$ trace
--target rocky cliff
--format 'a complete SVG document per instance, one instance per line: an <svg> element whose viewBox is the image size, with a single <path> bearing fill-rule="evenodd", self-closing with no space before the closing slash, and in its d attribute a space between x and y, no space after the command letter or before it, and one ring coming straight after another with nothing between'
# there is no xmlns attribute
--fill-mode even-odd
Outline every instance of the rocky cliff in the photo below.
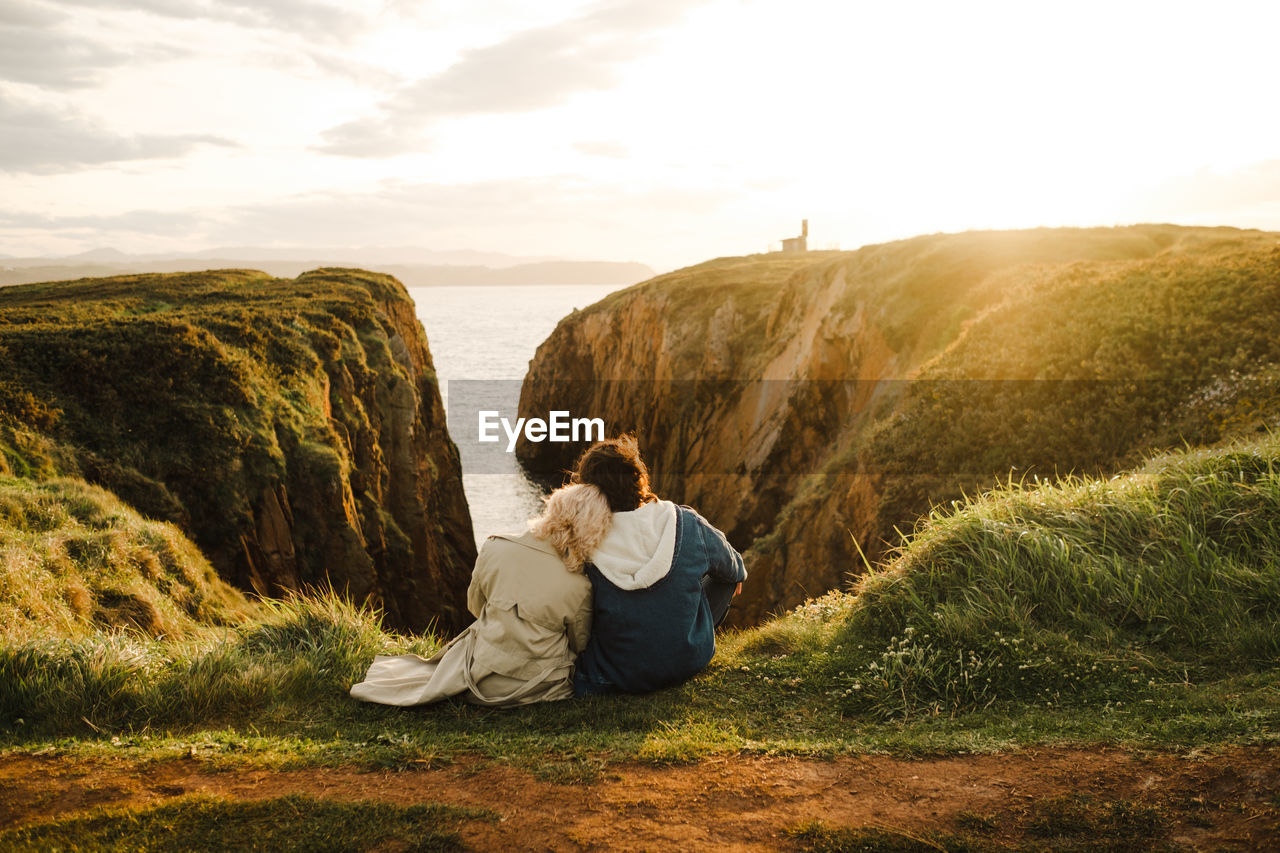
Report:
<svg viewBox="0 0 1280 853"><path fill-rule="evenodd" d="M390 627L453 630L466 622L465 590L476 553L456 448L449 437L425 335L406 290L394 278L355 270L320 269L286 280L242 270L118 277L6 288L0 292L0 446L7 472L32 478L54 474L79 477L110 490L147 516L173 522L191 536L222 576L266 596L323 584L383 608Z"/></svg>
<svg viewBox="0 0 1280 853"><path fill-rule="evenodd" d="M1280 321L1280 263L1276 235L1234 230L1141 226L1115 229L1045 229L929 236L849 252L722 259L652 279L565 318L536 354L522 392L521 416L543 416L554 408L606 419L610 432L636 431L661 494L695 506L745 551L752 576L736 614L739 623L753 623L840 584L891 549L927 508L1008 477L1113 471L1149 449L1261 427L1280 409L1275 380L1280 344L1272 331ZM525 465L550 477L570 463L580 446L522 442L516 449Z"/></svg>

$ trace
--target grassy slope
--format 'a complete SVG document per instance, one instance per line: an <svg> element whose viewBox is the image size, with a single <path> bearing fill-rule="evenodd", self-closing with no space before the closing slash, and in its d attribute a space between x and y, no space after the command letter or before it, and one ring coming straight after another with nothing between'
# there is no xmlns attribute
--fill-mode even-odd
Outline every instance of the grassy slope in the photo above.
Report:
<svg viewBox="0 0 1280 853"><path fill-rule="evenodd" d="M889 567L866 580L857 594L833 593L754 630L727 635L709 671L685 686L644 697L606 697L499 712L452 704L404 711L355 703L343 693L376 652L397 649L430 652L433 641L385 635L375 619L335 600L320 599L273 606L263 619L183 643L101 634L74 642L8 643L0 653L0 716L8 745L31 748L51 743L84 752L202 755L217 761L404 763L440 759L462 749L531 765L551 778L587 779L609 758L680 760L716 752L747 750L820 755L871 749L911 752L986 749L1029 743L1114 742L1199 748L1219 743L1274 743L1280 717L1275 680L1280 626L1280 440L1270 438L1244 445L1160 457L1121 479L1014 485L933 515Z"/></svg>
<svg viewBox="0 0 1280 853"><path fill-rule="evenodd" d="M0 476L0 636L10 643L39 637L83 639L102 629L122 628L177 640L208 628L242 622L256 611L240 593L221 580L198 550L174 525L147 520L107 491L73 479L33 480Z"/></svg>
<svg viewBox="0 0 1280 853"><path fill-rule="evenodd" d="M75 468L66 474L86 474L150 516L188 523L206 547L233 534L238 520L251 515L250 501L266 478L285 476L284 442L315 446L316 465L325 465L324 450L336 441L315 417L327 404L320 354L337 354L356 330L344 327L342 316L310 301L353 301L333 287L299 288L257 272L235 270L171 275L147 275L13 287L0 290L0 319L7 376L0 390L0 414L9 426L4 456L18 473L45 462L21 451L22 425L68 445Z"/></svg>
<svg viewBox="0 0 1280 853"><path fill-rule="evenodd" d="M888 477L882 513L891 524L906 524L931 502L946 501L1009 470L1102 474L1132 463L1144 453L1185 443L1208 444L1234 434L1256 433L1280 414L1280 339L1273 333L1280 321L1280 253L1274 242L1244 239L1174 246L1152 259L1119 264L1079 263L1026 279L976 316L947 348L925 364L905 389L895 411L869 428L862 463ZM838 457L831 467L850 464L856 453Z"/></svg>

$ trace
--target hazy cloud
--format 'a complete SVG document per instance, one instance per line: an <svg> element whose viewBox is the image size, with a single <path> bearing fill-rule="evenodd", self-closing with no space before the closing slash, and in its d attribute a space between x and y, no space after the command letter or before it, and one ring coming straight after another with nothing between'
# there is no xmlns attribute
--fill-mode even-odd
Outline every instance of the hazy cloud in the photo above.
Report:
<svg viewBox="0 0 1280 853"><path fill-rule="evenodd" d="M74 38L57 26L69 18L67 14L20 0L4 0L0 5L0 79L60 89L68 89L89 86L96 82L101 69L118 66L130 60L130 55L103 45Z"/></svg>
<svg viewBox="0 0 1280 853"><path fill-rule="evenodd" d="M31 27L47 27L66 17L65 15L43 6L21 0L8 0L8 2L0 6L0 26Z"/></svg>
<svg viewBox="0 0 1280 853"><path fill-rule="evenodd" d="M115 135L72 113L33 106L10 99L0 92L0 170L14 172L57 173L77 170L85 167L115 162L178 157L203 144L228 146L236 144L221 137L206 135L147 135L125 136Z"/></svg>
<svg viewBox="0 0 1280 853"><path fill-rule="evenodd" d="M58 232L65 236L83 235L100 241L123 234L139 234L184 237L208 221L207 216L192 212L174 211L135 210L117 214L64 216L54 216L24 213L0 213L0 229L14 229L18 230L39 229Z"/></svg>
<svg viewBox="0 0 1280 853"><path fill-rule="evenodd" d="M1154 210L1165 210L1179 215L1194 211L1221 211L1267 203L1280 202L1280 158L1255 164L1231 172L1216 172L1205 169L1165 182L1151 196L1149 203Z"/></svg>
<svg viewBox="0 0 1280 853"><path fill-rule="evenodd" d="M323 144L313 147L324 153L354 157L381 158L421 152L429 148L429 144L418 131L406 129L384 116L354 120L322 131Z"/></svg>
<svg viewBox="0 0 1280 853"><path fill-rule="evenodd" d="M582 141L574 143L573 147L578 151L586 155L618 159L626 158L629 153L628 148L621 142L609 140L601 140L597 141Z"/></svg>
<svg viewBox="0 0 1280 853"><path fill-rule="evenodd" d="M356 60L339 52L316 49L308 49L301 52L300 57L310 68L332 77L346 78L361 86L378 89L384 89L400 82L403 78L399 75L378 66Z"/></svg>
<svg viewBox="0 0 1280 853"><path fill-rule="evenodd" d="M399 76L342 54L342 45L332 45L367 27L374 20L350 10L311 0L201 0L47 0L54 5L39 5L27 0L0 0L0 79L63 90L87 87L99 82L102 71L143 60L166 59L188 55L190 45L152 43L125 50L102 39L87 38L67 25L85 10L105 12L142 12L176 20L212 20L250 28L257 27L301 33L310 38L284 52L266 53L256 59L265 65L349 78L362 85L384 89L401 81Z"/></svg>
<svg viewBox="0 0 1280 853"><path fill-rule="evenodd" d="M682 13L700 0L610 0L573 19L515 34L495 44L466 51L456 63L439 73L405 85L380 104L376 116L350 121L330 129L317 149L326 153L353 156L383 157L421 148L410 141L435 118L464 115L526 112L558 105L579 92L608 90L617 84L619 67L649 52L654 34L678 20Z"/></svg>
<svg viewBox="0 0 1280 853"><path fill-rule="evenodd" d="M494 181L460 185L391 184L369 193L310 193L261 204L201 211L169 211L138 210L99 216L53 216L15 212L0 213L0 238L34 229L66 238L92 239L93 245L108 245L124 236L143 234L180 238L192 245L447 245L457 245L457 233L487 233L493 245L536 244L540 254L581 254L580 247L563 245L565 228L630 233L628 226L655 217L679 229L732 199L735 189L659 189L590 184L575 178L553 177Z"/></svg>
<svg viewBox="0 0 1280 853"><path fill-rule="evenodd" d="M341 38L349 36L354 29L360 29L367 25L369 18L347 8L314 0L52 0L62 6L129 11L139 11L176 19L216 20L244 26L291 30L299 30Z"/></svg>

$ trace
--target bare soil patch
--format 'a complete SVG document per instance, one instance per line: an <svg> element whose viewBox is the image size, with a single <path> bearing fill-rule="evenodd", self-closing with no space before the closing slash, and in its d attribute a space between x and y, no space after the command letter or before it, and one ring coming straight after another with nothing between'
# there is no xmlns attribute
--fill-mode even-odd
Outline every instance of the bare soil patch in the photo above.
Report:
<svg viewBox="0 0 1280 853"><path fill-rule="evenodd" d="M371 799L403 804L433 802L490 809L501 817L498 821L472 821L461 829L465 841L477 850L619 851L662 850L768 851L796 849L786 830L817 819L831 825L883 827L915 833L960 831L978 815L1009 832L1037 801L1079 793L1159 809L1171 826L1168 843L1189 849L1280 850L1280 749L1238 748L1207 754L1139 754L1124 750L1055 748L922 759L864 756L825 761L795 758L734 756L678 766L610 765L590 784L562 784L541 780L523 770L469 758L444 767L402 771L211 769L195 759L130 764L19 754L0 756L0 828L30 824L108 804L142 807L194 792L250 799L295 793L348 800Z"/></svg>

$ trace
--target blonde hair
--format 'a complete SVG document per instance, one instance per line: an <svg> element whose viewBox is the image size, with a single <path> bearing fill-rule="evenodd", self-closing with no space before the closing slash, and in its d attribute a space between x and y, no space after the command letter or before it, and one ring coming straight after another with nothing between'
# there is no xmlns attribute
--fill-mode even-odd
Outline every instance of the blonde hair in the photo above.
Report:
<svg viewBox="0 0 1280 853"><path fill-rule="evenodd" d="M528 526L536 537L548 541L559 554L570 572L581 572L585 563L590 561L592 554L608 532L612 518L612 512L605 496L597 487L587 484L572 484L557 489L544 499L545 504L543 514L529 521Z"/></svg>

